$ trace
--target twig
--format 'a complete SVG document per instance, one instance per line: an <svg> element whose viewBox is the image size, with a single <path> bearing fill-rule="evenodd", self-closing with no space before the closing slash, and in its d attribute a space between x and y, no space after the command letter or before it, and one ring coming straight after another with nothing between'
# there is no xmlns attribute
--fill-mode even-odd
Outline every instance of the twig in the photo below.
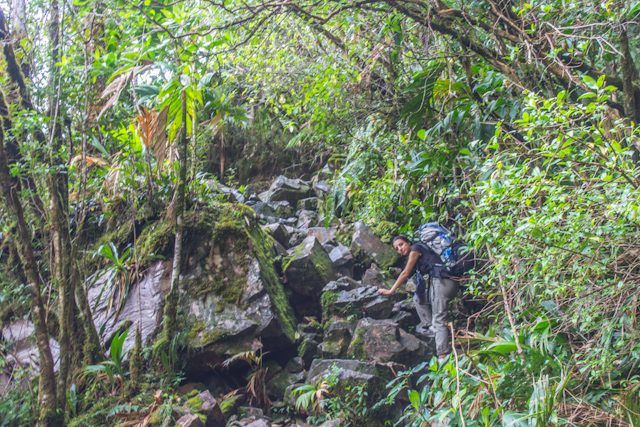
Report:
<svg viewBox="0 0 640 427"><path fill-rule="evenodd" d="M458 397L458 408L460 415L460 419L463 427L466 427L466 424L464 420L464 415L462 411L462 401L460 395L460 386L459 371L459 367L457 351L455 345L455 336L452 322L448 322L449 327L451 335L451 344L454 356L456 371L456 394Z"/></svg>

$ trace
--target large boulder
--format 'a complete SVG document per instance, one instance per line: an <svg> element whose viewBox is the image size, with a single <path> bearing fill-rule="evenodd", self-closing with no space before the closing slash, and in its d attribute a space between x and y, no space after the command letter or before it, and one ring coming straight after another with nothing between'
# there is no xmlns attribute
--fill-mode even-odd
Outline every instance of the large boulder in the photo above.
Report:
<svg viewBox="0 0 640 427"><path fill-rule="evenodd" d="M336 277L333 265L328 255L320 243L315 236L309 236L303 240L301 244L290 250L290 255L283 264L283 268L287 281L287 285L299 295L316 298L320 296L322 289L325 285Z"/></svg>
<svg viewBox="0 0 640 427"><path fill-rule="evenodd" d="M289 247L290 231L291 228L279 223L266 224L268 225L263 226L263 229L269 233L278 243L285 247Z"/></svg>
<svg viewBox="0 0 640 427"><path fill-rule="evenodd" d="M303 210L317 210L319 201L320 200L316 197L309 197L311 198L307 198L299 200L297 204L298 209Z"/></svg>
<svg viewBox="0 0 640 427"><path fill-rule="evenodd" d="M406 330L410 330L410 328L414 328L420 321L420 320L415 309L414 304L412 299L406 299L396 303L393 308L391 319L399 325L402 329Z"/></svg>
<svg viewBox="0 0 640 427"><path fill-rule="evenodd" d="M361 280L362 280L363 285L372 286L379 288L391 288L392 283L387 284L387 281L384 274L381 270L377 265L373 264L371 267L366 270Z"/></svg>
<svg viewBox="0 0 640 427"><path fill-rule="evenodd" d="M296 225L297 228L305 230L310 227L317 225L319 222L319 217L317 212L309 210L302 210L297 212L298 219Z"/></svg>
<svg viewBox="0 0 640 427"><path fill-rule="evenodd" d="M286 218L291 217L294 211L292 206L286 199L281 201L257 202L252 207L256 213L264 217L269 218Z"/></svg>
<svg viewBox="0 0 640 427"><path fill-rule="evenodd" d="M377 288L370 286L361 286L353 289L337 290L325 289L321 298L324 316L331 316L346 317L351 316L359 318L362 317L371 317L377 319L381 319L388 318L391 314L397 296L388 297L384 297L378 294Z"/></svg>
<svg viewBox="0 0 640 427"><path fill-rule="evenodd" d="M397 255L391 245L383 243L371 230L369 227L362 222L357 222L354 226L354 232L352 236L351 247L351 252L360 260L367 262L373 261L379 266L383 268L387 268L393 265L397 260Z"/></svg>
<svg viewBox="0 0 640 427"><path fill-rule="evenodd" d="M211 368L238 352L255 350L263 344L267 351L293 350L296 333L296 321L283 286L274 268L275 251L273 239L258 226L255 216L251 212L239 206L230 205L223 208L215 217L207 221L208 230L198 227L189 230L192 234L187 240L196 247L189 254L181 288L185 290L181 298L182 310L186 315L187 344L189 348L188 368L190 372Z"/></svg>
<svg viewBox="0 0 640 427"><path fill-rule="evenodd" d="M323 357L332 358L339 358L345 356L350 344L356 326L355 321L337 319L333 319L327 322L328 326L325 332L323 341L319 347L322 353Z"/></svg>
<svg viewBox="0 0 640 427"><path fill-rule="evenodd" d="M353 273L354 262L354 258L351 253L349 248L341 244L339 244L329 252L329 256L337 271L341 274L345 276L351 276Z"/></svg>
<svg viewBox="0 0 640 427"><path fill-rule="evenodd" d="M23 319L19 319L8 323L4 324L0 332L0 337L4 352L3 353L6 365L12 368L26 368L31 374L36 375L38 371L39 361L39 353L34 339L35 335L35 325L29 320ZM59 352L59 343L50 337L49 342L56 370L58 366ZM15 379L10 376L5 378L7 385ZM7 390L3 387L0 391L0 396Z"/></svg>
<svg viewBox="0 0 640 427"><path fill-rule="evenodd" d="M334 241L336 236L336 227L311 227L306 230L307 236L315 236L319 242L323 245L327 244L326 243Z"/></svg>
<svg viewBox="0 0 640 427"><path fill-rule="evenodd" d="M433 354L424 342L400 328L393 320L363 318L358 323L355 329L352 340L347 352L348 356L361 360L374 361L380 363L394 362L409 366L428 360Z"/></svg>
<svg viewBox="0 0 640 427"><path fill-rule="evenodd" d="M269 189L267 195L268 200L273 201L280 201L285 200L293 204L297 204L298 201L306 198L314 196L314 192L309 183L299 179L291 179L284 176L278 176Z"/></svg>
<svg viewBox="0 0 640 427"><path fill-rule="evenodd" d="M303 382L306 374L302 371L298 372L288 372L287 370L283 370L275 375L267 384L267 390L268 394L271 399L282 399L285 394L287 387L292 384Z"/></svg>
<svg viewBox="0 0 640 427"><path fill-rule="evenodd" d="M366 397L369 406L371 406L378 402L383 396L386 396L386 385L391 379L395 378L395 373L403 367L397 365L395 367L393 363L385 364L380 364L373 362L366 362L357 360L337 359L317 359L312 362L307 375L306 383L317 383L329 378L329 382L333 384L331 391L336 395L352 392L355 387L361 387ZM370 414L375 418L381 418L376 414Z"/></svg>

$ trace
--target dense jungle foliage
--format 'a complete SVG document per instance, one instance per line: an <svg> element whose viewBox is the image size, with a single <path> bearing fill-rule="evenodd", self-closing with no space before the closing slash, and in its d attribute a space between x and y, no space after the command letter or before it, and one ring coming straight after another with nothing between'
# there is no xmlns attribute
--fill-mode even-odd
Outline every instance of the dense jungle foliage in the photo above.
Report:
<svg viewBox="0 0 640 427"><path fill-rule="evenodd" d="M180 245L187 211L221 202L205 184L214 179L247 194L264 189L272 177L281 174L309 179L322 170L332 187L319 206L326 224L365 221L385 240L398 233L411 235L422 222L437 221L455 230L487 262L469 278L457 306L464 307L455 322L455 351L444 364L429 360L397 375L387 386L388 395L371 406L359 388L331 394L332 378L297 390L298 404L285 410L308 416L307 423L336 418L353 427L376 408L400 400L406 408L389 425L427 426L437 421L459 426L640 425L640 169L638 164L640 145L640 2L633 0L331 0L73 0L0 0L0 184L4 193L0 210L0 322L27 317L33 321L40 362L37 380L17 368L7 374L22 386L2 393L0 425L63 425L92 425L84 413L100 413L109 425L149 423L150 414L169 417L182 376L175 303L180 282ZM125 336L116 334L103 350L91 318L84 285L96 270L107 271L123 295L161 246L175 245L176 257L161 335L153 345L143 346L139 338L126 363L121 349ZM138 238L142 223L164 218L164 231L176 234L164 244ZM60 358L54 367L49 338L59 341ZM246 356L255 373L262 370L262 355ZM122 236L133 234L136 243L127 247Z"/></svg>

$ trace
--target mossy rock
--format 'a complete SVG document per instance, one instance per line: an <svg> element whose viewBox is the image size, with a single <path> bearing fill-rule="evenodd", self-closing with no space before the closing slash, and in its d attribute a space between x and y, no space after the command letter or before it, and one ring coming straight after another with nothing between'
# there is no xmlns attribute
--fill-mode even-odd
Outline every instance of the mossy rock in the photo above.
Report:
<svg viewBox="0 0 640 427"><path fill-rule="evenodd" d="M336 274L333 263L317 238L313 236L308 236L302 243L295 247L283 263L283 269L287 278L287 283L289 287L299 294L305 296L315 298L319 297L325 285L336 278Z"/></svg>
<svg viewBox="0 0 640 427"><path fill-rule="evenodd" d="M214 351L211 346L220 342L230 343L241 336L255 334L259 336L267 327L272 333L281 334L290 344L296 340L296 321L281 281L275 270L276 255L273 238L261 229L252 210L245 205L234 203L223 203L215 213L193 213L185 217L186 236L190 246L187 262L188 266L183 283L184 292L183 303L188 316L192 321L187 330L188 345L193 349ZM278 322L274 331L273 319Z"/></svg>

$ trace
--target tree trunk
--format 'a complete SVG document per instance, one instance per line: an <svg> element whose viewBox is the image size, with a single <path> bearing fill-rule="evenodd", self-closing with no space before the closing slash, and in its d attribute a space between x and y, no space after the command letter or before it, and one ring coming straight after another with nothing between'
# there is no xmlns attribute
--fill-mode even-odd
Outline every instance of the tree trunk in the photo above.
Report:
<svg viewBox="0 0 640 427"><path fill-rule="evenodd" d="M58 405L54 369L54 362L49 342L49 337L46 322L46 314L40 290L41 284L35 255L32 244L32 236L25 219L22 205L19 198L20 190L20 184L18 180L10 176L7 158L5 150L4 117L0 129L0 184L6 204L16 219L16 246L32 297L31 302L31 315L35 329L35 335L39 358L39 390L38 395L40 412L39 419L41 424L47 426L60 425L62 412L58 411Z"/></svg>
<svg viewBox="0 0 640 427"><path fill-rule="evenodd" d="M186 125L186 95L183 90L182 97L182 126L180 139L178 147L180 159L179 177L175 192L175 198L176 202L174 214L176 231L174 247L174 254L170 290L166 297L165 304L163 324L163 338L167 344L171 342L177 331L177 307L179 286L180 282L179 279L181 272L183 235L184 231L183 216L185 208L185 200L187 173L188 139Z"/></svg>
<svg viewBox="0 0 640 427"><path fill-rule="evenodd" d="M59 8L58 0L50 0L50 12L49 33L51 53L50 58L49 107L48 114L50 121L49 141L50 145L50 165L53 169L47 180L50 196L52 264L51 268L52 276L58 290L60 333L59 337L60 351L60 363L58 379L58 390L59 406L64 414L66 403L66 392L72 360L80 361L80 354L75 351L72 340L75 327L74 322L75 300L74 283L72 275L72 252L69 225L67 168L65 162L61 157L62 139L61 113L59 109L59 93L60 89L59 76L56 64L59 62L61 53L60 39Z"/></svg>
<svg viewBox="0 0 640 427"><path fill-rule="evenodd" d="M637 123L640 122L640 108L638 104L640 100L636 98L636 94L633 82L637 76L637 71L630 50L627 29L623 27L620 37L622 60L622 87L624 95L624 110L627 117Z"/></svg>

